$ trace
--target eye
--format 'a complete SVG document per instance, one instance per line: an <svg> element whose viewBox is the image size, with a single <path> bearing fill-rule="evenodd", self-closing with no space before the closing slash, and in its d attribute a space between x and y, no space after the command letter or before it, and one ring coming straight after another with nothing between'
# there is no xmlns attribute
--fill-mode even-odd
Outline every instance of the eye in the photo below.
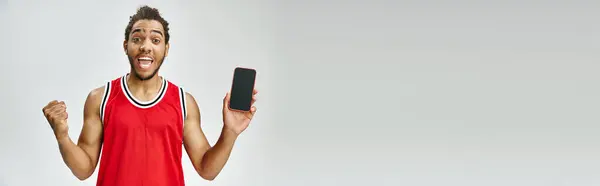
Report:
<svg viewBox="0 0 600 186"><path fill-rule="evenodd" d="M153 39L152 41L155 43L160 43L160 39Z"/></svg>
<svg viewBox="0 0 600 186"><path fill-rule="evenodd" d="M140 38L136 37L135 37L131 39L133 40L132 41L136 43L140 41Z"/></svg>

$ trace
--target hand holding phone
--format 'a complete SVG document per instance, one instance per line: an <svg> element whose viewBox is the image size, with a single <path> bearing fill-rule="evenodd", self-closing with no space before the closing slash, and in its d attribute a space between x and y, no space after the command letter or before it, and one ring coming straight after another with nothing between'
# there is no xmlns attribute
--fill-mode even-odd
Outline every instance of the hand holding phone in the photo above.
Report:
<svg viewBox="0 0 600 186"><path fill-rule="evenodd" d="M252 105L252 101L254 92L254 88L256 76L256 70L248 68L237 67L234 71L233 80L230 93L231 93L230 97L229 108L233 110L244 111L250 111Z"/></svg>
<svg viewBox="0 0 600 186"><path fill-rule="evenodd" d="M259 92L254 89L256 75L256 71L253 69L239 67L234 70L233 81L230 92L226 96L224 100L223 111L223 119L226 129L236 135L238 135L247 128L256 111L256 107L253 105L256 100L255 95Z"/></svg>

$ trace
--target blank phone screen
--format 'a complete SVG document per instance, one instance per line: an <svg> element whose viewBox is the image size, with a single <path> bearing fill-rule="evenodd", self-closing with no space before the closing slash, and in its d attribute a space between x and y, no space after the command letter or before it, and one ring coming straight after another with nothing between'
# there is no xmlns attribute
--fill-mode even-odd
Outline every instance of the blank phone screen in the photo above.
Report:
<svg viewBox="0 0 600 186"><path fill-rule="evenodd" d="M229 108L237 110L249 111L251 106L252 96L254 88L255 79L256 75L256 71L252 69L240 68L236 68L234 72L233 81L231 91L230 99L230 103Z"/></svg>

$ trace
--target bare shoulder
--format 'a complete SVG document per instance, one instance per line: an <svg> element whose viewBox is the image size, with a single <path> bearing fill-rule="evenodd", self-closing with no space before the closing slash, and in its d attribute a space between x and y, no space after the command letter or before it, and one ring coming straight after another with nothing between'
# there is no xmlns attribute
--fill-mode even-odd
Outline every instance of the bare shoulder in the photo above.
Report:
<svg viewBox="0 0 600 186"><path fill-rule="evenodd" d="M187 103L196 103L195 97L190 93L186 91L185 94L185 98Z"/></svg>
<svg viewBox="0 0 600 186"><path fill-rule="evenodd" d="M179 93L180 95L184 95L183 100L185 106L184 108L188 113L185 114L187 115L191 114L189 113L190 111L194 114L193 112L196 112L196 110L199 110L195 97L180 84L176 83L172 81L167 80L169 83L175 86L179 89L180 92Z"/></svg>
<svg viewBox="0 0 600 186"><path fill-rule="evenodd" d="M99 110L96 108L99 108L105 93L106 87L106 85L102 85L104 86L97 87L91 90L90 91L87 96L85 103L85 106L86 110L92 111L95 110Z"/></svg>
<svg viewBox="0 0 600 186"><path fill-rule="evenodd" d="M104 86L97 87L91 90L89 93L88 97L95 99L101 99L104 94L106 86L107 85L102 85Z"/></svg>
<svg viewBox="0 0 600 186"><path fill-rule="evenodd" d="M199 114L199 108L197 104L197 102L195 98L191 93L187 92L185 92L185 100L186 110L188 110L188 115L191 114L196 115L194 114Z"/></svg>

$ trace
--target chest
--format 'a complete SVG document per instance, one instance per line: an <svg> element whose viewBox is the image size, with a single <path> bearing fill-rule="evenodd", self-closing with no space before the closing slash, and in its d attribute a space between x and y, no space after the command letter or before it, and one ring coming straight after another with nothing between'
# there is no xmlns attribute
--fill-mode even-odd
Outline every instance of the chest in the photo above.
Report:
<svg viewBox="0 0 600 186"><path fill-rule="evenodd" d="M182 128L182 117L177 105L165 103L160 103L150 108L142 108L136 107L126 102L121 102L121 104L112 104L108 107L106 112L107 116L107 119L104 127L108 129L129 131L127 130L141 130L161 132L176 131L180 131Z"/></svg>

